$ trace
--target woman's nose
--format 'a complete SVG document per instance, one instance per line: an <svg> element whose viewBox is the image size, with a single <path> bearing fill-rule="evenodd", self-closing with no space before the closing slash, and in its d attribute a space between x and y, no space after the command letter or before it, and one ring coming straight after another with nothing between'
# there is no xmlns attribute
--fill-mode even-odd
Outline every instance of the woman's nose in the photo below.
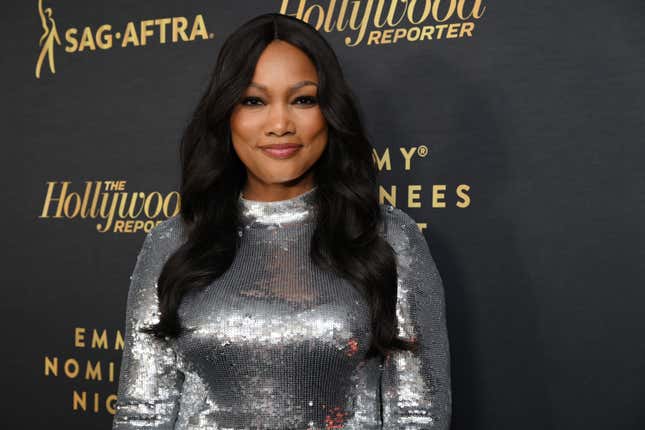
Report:
<svg viewBox="0 0 645 430"><path fill-rule="evenodd" d="M287 105L275 103L270 105L268 117L268 131L280 135L287 133L285 132L293 131L293 122L291 118L291 114Z"/></svg>

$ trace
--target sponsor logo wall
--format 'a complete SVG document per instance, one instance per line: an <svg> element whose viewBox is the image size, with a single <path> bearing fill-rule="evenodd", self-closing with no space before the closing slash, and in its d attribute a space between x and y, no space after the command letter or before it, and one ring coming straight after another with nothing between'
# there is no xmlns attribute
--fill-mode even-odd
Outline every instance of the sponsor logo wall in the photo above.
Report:
<svg viewBox="0 0 645 430"><path fill-rule="evenodd" d="M6 226L5 348L9 428L110 428L115 405L128 281L146 231L180 211L178 146L181 132L203 88L222 42L239 24L258 14L272 11L294 16L315 26L334 47L363 112L380 174L380 199L410 213L425 234L445 284L452 358L453 429L637 428L645 351L642 345L642 225L643 149L643 12L637 1L612 5L599 0L572 3L465 0L319 0L142 2L29 0L5 5L4 80Z"/></svg>

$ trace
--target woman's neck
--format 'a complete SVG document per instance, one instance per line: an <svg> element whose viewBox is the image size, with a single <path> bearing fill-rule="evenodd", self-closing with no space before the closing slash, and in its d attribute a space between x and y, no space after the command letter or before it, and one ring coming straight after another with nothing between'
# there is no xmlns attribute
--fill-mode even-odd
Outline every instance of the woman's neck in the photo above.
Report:
<svg viewBox="0 0 645 430"><path fill-rule="evenodd" d="M316 186L290 199L271 201L263 201L251 200L244 198L241 191L239 195L238 200L242 225L249 227L259 225L263 226L272 225L279 226L297 223L307 222L312 220L315 212L315 206L314 204L317 188Z"/></svg>

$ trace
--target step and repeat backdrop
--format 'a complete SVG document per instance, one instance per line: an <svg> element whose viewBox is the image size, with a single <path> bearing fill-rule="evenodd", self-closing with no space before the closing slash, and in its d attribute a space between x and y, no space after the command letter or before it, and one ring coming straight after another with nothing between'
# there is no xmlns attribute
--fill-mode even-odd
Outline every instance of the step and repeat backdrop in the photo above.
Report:
<svg viewBox="0 0 645 430"><path fill-rule="evenodd" d="M123 342L124 312L129 279L146 231L180 210L178 142L226 36L246 20L264 12L278 12L296 17L316 27L335 49L360 104L380 168L381 199L410 213L423 231L444 281L451 352L454 429L634 429L642 427L645 372L643 244L644 194L644 9L641 1L385 0L124 1L30 0L3 4L2 91L5 254L2 314L5 318L3 359L5 428L109 429L112 423Z"/></svg>

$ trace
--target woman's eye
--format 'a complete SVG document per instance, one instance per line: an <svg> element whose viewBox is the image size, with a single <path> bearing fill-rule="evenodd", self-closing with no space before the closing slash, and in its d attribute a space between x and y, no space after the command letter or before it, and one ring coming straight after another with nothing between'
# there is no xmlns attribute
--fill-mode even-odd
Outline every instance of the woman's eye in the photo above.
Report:
<svg viewBox="0 0 645 430"><path fill-rule="evenodd" d="M248 106L258 106L263 104L262 100L257 97L249 96L251 97L246 97L241 100L240 104ZM296 98L294 103L296 104L313 105L317 103L316 98L312 96L301 96Z"/></svg>
<svg viewBox="0 0 645 430"><path fill-rule="evenodd" d="M246 97L242 99L241 104L246 105L253 106L257 105L256 102L260 102L261 104L261 100L259 98L255 97Z"/></svg>
<svg viewBox="0 0 645 430"><path fill-rule="evenodd" d="M304 104L310 104L312 105L316 103L316 98L311 96L301 96L296 99L296 102L300 101L304 101ZM301 103L297 103L295 104L299 104Z"/></svg>

